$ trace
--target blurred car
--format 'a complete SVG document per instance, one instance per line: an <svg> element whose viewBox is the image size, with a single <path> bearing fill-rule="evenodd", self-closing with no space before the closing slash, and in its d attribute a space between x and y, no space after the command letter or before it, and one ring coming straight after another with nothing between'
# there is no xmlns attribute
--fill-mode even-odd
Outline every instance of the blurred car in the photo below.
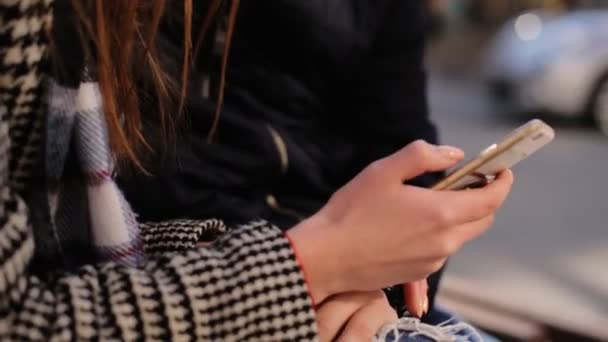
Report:
<svg viewBox="0 0 608 342"><path fill-rule="evenodd" d="M526 112L540 110L566 117L578 118L591 115L603 133L608 135L608 10L582 10L560 15L553 15L538 11L526 12L508 21L496 35L487 52L482 67L482 75L496 98L515 104L518 110Z"/></svg>

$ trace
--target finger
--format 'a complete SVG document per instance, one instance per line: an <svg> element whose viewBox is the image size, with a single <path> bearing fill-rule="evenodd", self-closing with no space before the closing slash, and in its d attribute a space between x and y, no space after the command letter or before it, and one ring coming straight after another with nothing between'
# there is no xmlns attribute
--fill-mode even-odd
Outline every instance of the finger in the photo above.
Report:
<svg viewBox="0 0 608 342"><path fill-rule="evenodd" d="M495 215L489 215L476 221L460 225L454 228L454 231L459 235L460 245L477 238L491 228L492 224L493 226Z"/></svg>
<svg viewBox="0 0 608 342"><path fill-rule="evenodd" d="M406 308L408 312L415 316L420 317L420 313L418 309L420 300L419 290L419 286L418 281L415 281L404 284L404 299Z"/></svg>
<svg viewBox="0 0 608 342"><path fill-rule="evenodd" d="M368 293L359 292L353 293L355 292L331 297L328 299L318 307L316 314L316 319L319 331L319 334L321 341L333 341L348 321L351 316L370 301L370 297Z"/></svg>
<svg viewBox="0 0 608 342"><path fill-rule="evenodd" d="M409 313L419 318L423 315L428 311L428 297L427 299L428 285L426 279L424 279L404 284L404 296L406 307Z"/></svg>
<svg viewBox="0 0 608 342"><path fill-rule="evenodd" d="M497 176L496 180L482 188L465 191L438 191L434 193L436 203L441 203L447 212L445 220L457 224L462 224L477 221L495 213L496 210L501 207L510 192L513 182L513 175L510 170L506 170Z"/></svg>
<svg viewBox="0 0 608 342"><path fill-rule="evenodd" d="M379 161L385 172L400 178L403 181L413 178L427 172L438 171L444 170L452 166L464 157L464 152L457 148L449 146L439 146L430 144L422 140L418 140L408 145L399 151Z"/></svg>
<svg viewBox="0 0 608 342"><path fill-rule="evenodd" d="M424 279L420 281L420 289L422 300L422 307L423 311L421 315L421 316L426 314L429 310L428 288L428 283L426 279Z"/></svg>
<svg viewBox="0 0 608 342"><path fill-rule="evenodd" d="M483 219L455 226L445 230L435 236L433 240L429 242L427 249L435 252L431 252L431 258L434 259L439 258L442 260L454 254L467 242L478 237L490 228L493 222L494 216L490 215Z"/></svg>
<svg viewBox="0 0 608 342"><path fill-rule="evenodd" d="M360 309L353 315L340 335L337 341L363 341L367 342L372 340L375 334L385 325L397 321L398 319L397 315L386 299L383 293L381 293L382 297L372 301Z"/></svg>

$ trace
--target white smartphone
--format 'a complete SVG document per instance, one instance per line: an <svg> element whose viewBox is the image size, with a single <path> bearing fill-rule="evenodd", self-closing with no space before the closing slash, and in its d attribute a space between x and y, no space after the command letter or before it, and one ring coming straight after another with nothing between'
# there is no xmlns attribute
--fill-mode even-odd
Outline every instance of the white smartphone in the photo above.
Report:
<svg viewBox="0 0 608 342"><path fill-rule="evenodd" d="M549 125L538 119L534 119L518 128L509 135L501 142L490 146L483 150L478 156L467 162L461 167L450 173L443 179L434 185L431 189L440 190L458 190L482 186L493 180L498 173L510 168L545 146L553 140L555 135L554 131Z"/></svg>

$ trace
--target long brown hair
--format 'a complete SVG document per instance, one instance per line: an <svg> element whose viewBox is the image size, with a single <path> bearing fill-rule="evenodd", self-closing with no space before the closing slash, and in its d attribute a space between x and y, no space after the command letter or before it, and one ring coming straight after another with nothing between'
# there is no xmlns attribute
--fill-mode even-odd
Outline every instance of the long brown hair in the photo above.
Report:
<svg viewBox="0 0 608 342"><path fill-rule="evenodd" d="M129 162L141 170L145 170L142 160L142 154L153 151L142 132L142 114L140 110L140 94L136 84L137 75L144 72L151 76L153 94L158 104L158 117L165 142L171 144L183 113L188 79L193 57L209 29L224 0L209 0L208 9L195 45L193 48L192 32L193 0L183 0L183 6L174 6L173 1L161 0L86 0L71 0L71 4L79 19L80 31L85 42L94 42L95 51L96 77L99 83L104 107L104 113L108 126L111 147L115 156L119 162ZM183 7L183 59L181 63L181 79L177 80L166 72L160 62L155 41L162 21L169 5L171 9ZM225 78L230 44L239 3L239 0L232 0L230 10L226 35L226 45L223 56L218 102L214 119L210 128L209 139L213 139L218 123L223 103Z"/></svg>

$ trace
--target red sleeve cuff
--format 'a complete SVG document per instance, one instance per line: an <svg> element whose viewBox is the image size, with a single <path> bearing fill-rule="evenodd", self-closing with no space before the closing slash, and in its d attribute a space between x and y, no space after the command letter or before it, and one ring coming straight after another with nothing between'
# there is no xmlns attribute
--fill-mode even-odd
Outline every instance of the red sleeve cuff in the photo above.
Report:
<svg viewBox="0 0 608 342"><path fill-rule="evenodd" d="M295 245L288 234L284 233L284 235L288 241L294 254L296 261L298 264L302 272L305 283L306 283L307 291L311 300L313 306L316 310L317 304L314 298L310 292L311 286L307 272L302 263L297 249L296 249Z"/></svg>

